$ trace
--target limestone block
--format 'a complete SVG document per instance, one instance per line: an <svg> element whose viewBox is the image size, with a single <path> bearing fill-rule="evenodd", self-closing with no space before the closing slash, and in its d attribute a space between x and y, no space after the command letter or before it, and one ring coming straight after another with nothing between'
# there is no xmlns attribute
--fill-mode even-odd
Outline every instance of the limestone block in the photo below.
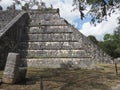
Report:
<svg viewBox="0 0 120 90"><path fill-rule="evenodd" d="M13 11L15 12L11 11L1 11L0 9L0 30L13 19L20 11Z"/></svg>
<svg viewBox="0 0 120 90"><path fill-rule="evenodd" d="M13 84L19 81L20 77L19 79L19 64L20 60L19 55L18 53L9 53L7 59L6 65L4 70L3 77L2 79L3 83Z"/></svg>
<svg viewBox="0 0 120 90"><path fill-rule="evenodd" d="M63 19L57 18L59 19L51 19L53 20L47 19L49 20L41 19L43 20L36 19L32 19L30 23L30 25L45 25L43 24L50 25L57 25L61 24L62 26L62 24L67 25L65 21Z"/></svg>
<svg viewBox="0 0 120 90"><path fill-rule="evenodd" d="M43 26L39 27L30 27L30 29L26 30L26 33L36 34L41 33L72 33L72 31L70 27L66 26L60 26L62 27L58 26Z"/></svg>
<svg viewBox="0 0 120 90"><path fill-rule="evenodd" d="M41 58L39 57L44 58L48 57L46 58L50 57L48 58L54 57L58 58L56 57L61 58L61 57L68 58L75 58L88 57L88 56L84 50L29 50L25 51L27 50L23 51L25 50L21 51L21 55L22 57L26 57L27 56L29 58Z"/></svg>
<svg viewBox="0 0 120 90"><path fill-rule="evenodd" d="M70 41L74 40L77 41L78 39L76 34L76 36L68 33L64 34L55 34L57 33L53 34L54 33L50 34L29 34L24 36L24 40L31 41L45 41L43 42L48 41L67 41L65 40Z"/></svg>
<svg viewBox="0 0 120 90"><path fill-rule="evenodd" d="M33 67L48 68L61 68L61 64L65 63L63 64L65 64L69 62L72 62L75 68L76 67L81 67L86 68L88 66L89 67L90 65L91 69L93 65L94 67L94 63L91 61L90 57L85 57L83 58L38 58L34 59L36 58L32 59L28 59L26 60L27 62L28 67Z"/></svg>
<svg viewBox="0 0 120 90"><path fill-rule="evenodd" d="M18 65L17 67L19 59L19 55L15 53L9 53L6 64L3 76L3 82L6 83L11 83L11 84L16 82L16 78L19 76L17 76L18 74Z"/></svg>
<svg viewBox="0 0 120 90"><path fill-rule="evenodd" d="M35 50L44 50L42 49L47 50L70 50L75 49L73 50L81 49L82 48L82 44L77 42L22 42L20 46L21 49Z"/></svg>
<svg viewBox="0 0 120 90"><path fill-rule="evenodd" d="M44 14L57 14L58 13L58 9L47 10L43 9L41 10L33 10L29 11L30 15L33 14L41 14L39 15Z"/></svg>
<svg viewBox="0 0 120 90"><path fill-rule="evenodd" d="M53 13L47 14L48 13L44 14L46 13L40 14L36 13L38 14L32 14L30 15L31 19L37 19L42 20L43 19L48 20L59 19L59 15L57 14L51 14Z"/></svg>

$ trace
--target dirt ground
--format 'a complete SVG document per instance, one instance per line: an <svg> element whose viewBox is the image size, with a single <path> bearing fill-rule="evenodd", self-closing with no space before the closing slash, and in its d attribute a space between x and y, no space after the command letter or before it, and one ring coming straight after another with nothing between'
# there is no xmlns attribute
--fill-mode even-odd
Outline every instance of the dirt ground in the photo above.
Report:
<svg viewBox="0 0 120 90"><path fill-rule="evenodd" d="M17 84L12 85L2 84L0 86L0 90L111 90L111 87L113 87L119 84L120 84L120 75L116 76L115 71L115 69L114 64L103 64L98 66L102 67L103 68L89 70L87 69L82 69L78 68L74 69L50 69L32 68L28 68L26 78L27 79L22 82ZM120 65L118 65L118 73L120 73ZM0 71L0 79L2 76L2 71ZM42 85L42 89L40 89L41 87Z"/></svg>

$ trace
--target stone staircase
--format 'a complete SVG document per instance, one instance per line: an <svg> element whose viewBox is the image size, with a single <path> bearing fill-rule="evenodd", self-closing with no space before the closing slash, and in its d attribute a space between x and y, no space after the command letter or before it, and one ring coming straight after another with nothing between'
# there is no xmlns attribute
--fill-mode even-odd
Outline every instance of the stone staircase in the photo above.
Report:
<svg viewBox="0 0 120 90"><path fill-rule="evenodd" d="M0 11L0 30L6 26L4 25L6 25L16 16L21 12L16 10L14 11L10 10L12 11Z"/></svg>
<svg viewBox="0 0 120 90"><path fill-rule="evenodd" d="M23 39L20 46L19 47L22 60L26 63L28 67L42 67L57 68L61 67L62 64L65 64L69 62L72 62L72 64L78 67L90 67L92 64L93 66L93 57L89 54L92 52L88 53L87 49L85 49L84 44L85 41L83 40L85 36L84 36L72 26L65 20L62 18L60 18L59 13L58 14L57 10L46 10L48 11L42 10L31 10L33 11L29 11L30 18L30 22L28 27L27 28L24 33Z"/></svg>

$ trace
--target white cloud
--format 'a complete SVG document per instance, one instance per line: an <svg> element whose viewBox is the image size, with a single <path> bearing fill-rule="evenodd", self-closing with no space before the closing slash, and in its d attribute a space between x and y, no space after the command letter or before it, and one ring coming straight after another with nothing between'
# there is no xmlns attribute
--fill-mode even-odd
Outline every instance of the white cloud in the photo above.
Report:
<svg viewBox="0 0 120 90"><path fill-rule="evenodd" d="M108 17L108 21L103 21L103 22L96 25L96 27L95 27L88 22L84 23L82 27L82 29L80 29L80 33L81 31L84 35L88 36L89 35L94 35L98 40L102 40L104 35L107 33L111 34L115 31L114 30L118 25L117 17L120 16L119 14L112 14L111 17Z"/></svg>
<svg viewBox="0 0 120 90"><path fill-rule="evenodd" d="M0 3L0 5L3 7L4 11L7 7L7 6L12 4L12 0L2 0Z"/></svg>

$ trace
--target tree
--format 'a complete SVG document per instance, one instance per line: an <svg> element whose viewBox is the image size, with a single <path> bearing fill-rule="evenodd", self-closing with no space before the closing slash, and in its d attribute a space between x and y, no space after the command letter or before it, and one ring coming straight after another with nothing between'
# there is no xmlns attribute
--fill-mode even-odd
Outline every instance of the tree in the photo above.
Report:
<svg viewBox="0 0 120 90"><path fill-rule="evenodd" d="M26 3L24 4L24 8L28 9L33 7L35 5L39 5L39 4L38 0L13 0L15 5L21 5L22 7L22 2Z"/></svg>
<svg viewBox="0 0 120 90"><path fill-rule="evenodd" d="M116 47L115 52L117 55L118 56L120 57L120 19L119 21L119 25L116 29L114 33L114 39L116 43Z"/></svg>
<svg viewBox="0 0 120 90"><path fill-rule="evenodd" d="M115 9L119 9L120 12L120 0L73 0L73 6L75 6L75 9L73 10L78 9L79 9L80 15L82 20L85 16L84 10L85 11L87 7L87 6L91 6L91 8L89 12L88 13L91 17L91 22L94 23L98 22L99 23L106 19L106 16L110 16L111 14L115 12Z"/></svg>
<svg viewBox="0 0 120 90"><path fill-rule="evenodd" d="M91 40L94 44L98 44L98 42L96 38L92 35L89 35L87 38Z"/></svg>
<svg viewBox="0 0 120 90"><path fill-rule="evenodd" d="M111 56L115 58L116 57L117 57L115 53L116 45L114 42L115 41L102 41L98 43L100 44L99 45L103 50L104 51Z"/></svg>
<svg viewBox="0 0 120 90"><path fill-rule="evenodd" d="M104 37L104 41L107 41L112 40L113 36L109 34L105 34Z"/></svg>
<svg viewBox="0 0 120 90"><path fill-rule="evenodd" d="M99 44L98 45L107 53L111 56L115 58L118 57L120 57L120 22L119 25L114 32L113 35L107 34L104 36L104 41L99 42ZM120 21L120 20L119 19L119 21Z"/></svg>

